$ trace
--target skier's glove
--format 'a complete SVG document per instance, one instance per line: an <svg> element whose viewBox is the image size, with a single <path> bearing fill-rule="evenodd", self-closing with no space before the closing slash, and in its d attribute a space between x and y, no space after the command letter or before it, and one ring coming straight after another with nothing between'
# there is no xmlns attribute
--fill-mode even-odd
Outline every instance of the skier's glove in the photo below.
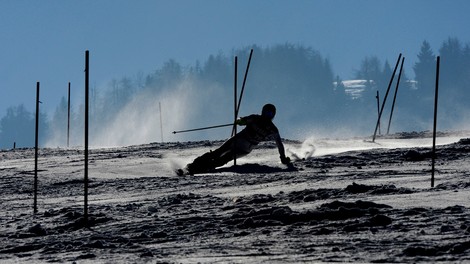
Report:
<svg viewBox="0 0 470 264"><path fill-rule="evenodd" d="M236 120L236 124L238 125L245 126L247 123L245 119L241 118L240 118Z"/></svg>
<svg viewBox="0 0 470 264"><path fill-rule="evenodd" d="M281 156L280 157L282 164L287 164L285 165L290 164L290 160L291 161L289 157Z"/></svg>

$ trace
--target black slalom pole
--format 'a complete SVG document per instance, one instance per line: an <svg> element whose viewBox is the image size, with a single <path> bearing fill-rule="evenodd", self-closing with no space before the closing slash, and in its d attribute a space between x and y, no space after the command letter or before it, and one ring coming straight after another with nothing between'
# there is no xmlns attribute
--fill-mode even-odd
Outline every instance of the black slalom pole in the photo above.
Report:
<svg viewBox="0 0 470 264"><path fill-rule="evenodd" d="M86 50L85 55L85 126L84 137L85 149L84 153L85 157L84 172L84 226L88 228L88 186L89 182L88 177L88 148L89 116L89 52L90 51Z"/></svg>
<svg viewBox="0 0 470 264"><path fill-rule="evenodd" d="M160 122L160 128L161 136L161 140L162 144L164 142L163 133L163 128L162 113L161 102L159 102L159 106Z"/></svg>
<svg viewBox="0 0 470 264"><path fill-rule="evenodd" d="M389 119L387 130L387 136L389 133L390 127L393 114L395 104L398 90L399 89L399 85L402 73L404 61L405 61L405 57L403 57L402 60L398 77L396 85L396 87L393 100L392 106Z"/></svg>
<svg viewBox="0 0 470 264"><path fill-rule="evenodd" d="M432 158L432 172L431 183L431 187L434 187L435 164L436 154L436 137L437 119L438 99L438 92L439 76L440 60L440 56L437 57L436 74L435 92L434 113L433 136Z"/></svg>
<svg viewBox="0 0 470 264"><path fill-rule="evenodd" d="M253 49L251 49L245 73L244 78L242 85L240 96L238 102L238 104L236 110L236 118L238 118L239 109L240 109L241 102L244 92L246 82L249 69L251 62L253 51ZM235 134L233 130L232 135L234 135Z"/></svg>
<svg viewBox="0 0 470 264"><path fill-rule="evenodd" d="M376 96L377 106L377 111L378 117L379 119L380 111L380 102L379 91L377 90ZM378 131L379 135L381 134L381 130L380 123L379 121Z"/></svg>
<svg viewBox="0 0 470 264"><path fill-rule="evenodd" d="M35 138L35 167L34 188L34 214L38 213L37 202L38 180L38 141L39 121L39 107L40 99L39 101L40 88L40 84L41 83L37 82L37 86L36 101L36 107Z"/></svg>
<svg viewBox="0 0 470 264"><path fill-rule="evenodd" d="M232 136L235 136L237 132L237 122L236 124L238 111L237 100L237 79L238 69L237 71L238 65L238 60L237 56L235 56L234 67L234 120L232 132ZM236 137L234 140L233 152L234 166L236 166Z"/></svg>
<svg viewBox="0 0 470 264"><path fill-rule="evenodd" d="M70 110L71 106L70 99L71 88L71 84L69 81L68 86L68 104L67 121L67 147L69 147L70 137Z"/></svg>
<svg viewBox="0 0 470 264"><path fill-rule="evenodd" d="M238 115L244 91L247 78L248 72L250 67L253 51L253 49L251 49L245 73L240 95L237 108L237 118L238 116Z"/></svg>
<svg viewBox="0 0 470 264"><path fill-rule="evenodd" d="M391 85L394 79L394 77L398 67L402 54L400 53L398 58L388 86L382 105L377 122L374 133L373 137L372 142L375 142L376 135L378 127L380 123L381 116L383 112L387 97L391 87Z"/></svg>

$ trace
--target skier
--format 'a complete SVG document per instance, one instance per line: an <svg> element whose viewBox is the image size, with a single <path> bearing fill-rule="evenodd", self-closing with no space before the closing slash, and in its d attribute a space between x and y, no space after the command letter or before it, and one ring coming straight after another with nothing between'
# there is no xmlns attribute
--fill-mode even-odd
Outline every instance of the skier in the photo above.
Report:
<svg viewBox="0 0 470 264"><path fill-rule="evenodd" d="M250 153L254 147L262 141L271 140L275 140L279 152L281 161L283 164L290 165L290 158L286 157L284 147L277 127L273 124L272 120L276 113L276 107L272 104L265 104L262 109L261 115L254 114L244 117L239 118L236 122L237 125L247 126L244 129L228 140L220 147L213 151L208 152L197 158L185 168L186 172L180 169L176 172L180 175L187 174L192 175L196 173L204 173L224 165L236 157L242 157Z"/></svg>

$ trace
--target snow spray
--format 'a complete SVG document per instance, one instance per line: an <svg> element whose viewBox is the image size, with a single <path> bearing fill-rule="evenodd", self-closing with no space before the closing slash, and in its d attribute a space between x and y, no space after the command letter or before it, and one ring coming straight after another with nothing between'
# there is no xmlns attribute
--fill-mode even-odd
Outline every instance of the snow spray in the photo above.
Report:
<svg viewBox="0 0 470 264"><path fill-rule="evenodd" d="M300 148L294 148L290 147L286 149L287 152L290 157L294 160L306 159L311 158L314 154L316 149L314 144L314 140L312 136L311 138L309 138L303 142Z"/></svg>

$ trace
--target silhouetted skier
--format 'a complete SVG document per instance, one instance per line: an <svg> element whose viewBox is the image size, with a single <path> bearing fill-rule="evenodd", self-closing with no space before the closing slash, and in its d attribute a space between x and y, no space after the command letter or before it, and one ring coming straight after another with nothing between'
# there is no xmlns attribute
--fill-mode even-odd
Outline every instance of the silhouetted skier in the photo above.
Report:
<svg viewBox="0 0 470 264"><path fill-rule="evenodd" d="M228 140L220 147L213 151L208 152L197 158L191 163L186 166L185 171L180 169L176 172L181 175L186 174L192 175L198 173L204 173L224 165L235 158L235 153L237 158L242 157L250 153L254 147L262 141L273 140L276 142L280 156L281 162L284 164L290 164L290 159L285 156L285 150L277 127L273 124L272 120L276 113L275 105L267 104L263 106L261 115L254 114L244 117L239 118L236 122L237 125L247 126L244 129Z"/></svg>

